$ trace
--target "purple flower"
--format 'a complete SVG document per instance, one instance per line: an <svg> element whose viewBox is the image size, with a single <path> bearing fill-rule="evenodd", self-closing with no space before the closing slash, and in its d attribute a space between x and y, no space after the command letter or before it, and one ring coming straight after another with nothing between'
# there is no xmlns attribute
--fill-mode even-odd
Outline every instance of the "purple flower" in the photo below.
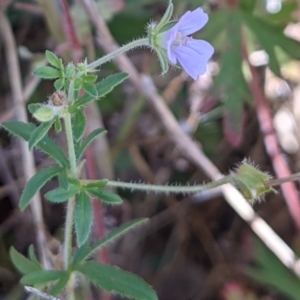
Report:
<svg viewBox="0 0 300 300"><path fill-rule="evenodd" d="M196 80L199 75L203 75L206 71L207 60L208 61L214 53L213 47L207 42L203 40L199 40L191 38L189 35L201 29L208 21L208 15L200 8L195 10L186 12L172 28L165 32L160 33L159 37L161 40L160 46L167 50L168 61L175 65L178 61L184 70L195 80Z"/></svg>

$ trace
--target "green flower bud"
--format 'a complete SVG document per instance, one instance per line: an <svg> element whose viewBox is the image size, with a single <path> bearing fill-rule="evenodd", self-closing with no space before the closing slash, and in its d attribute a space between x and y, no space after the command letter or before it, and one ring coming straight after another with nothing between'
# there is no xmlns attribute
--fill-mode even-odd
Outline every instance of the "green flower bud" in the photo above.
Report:
<svg viewBox="0 0 300 300"><path fill-rule="evenodd" d="M245 198L253 202L256 200L260 200L265 194L272 191L277 192L271 187L265 185L271 178L271 176L259 170L253 166L247 163L244 163L238 167L235 173L234 179L234 183Z"/></svg>
<svg viewBox="0 0 300 300"><path fill-rule="evenodd" d="M38 121L43 122L47 122L51 120L55 117L55 113L54 112L51 108L52 107L46 106L45 106L38 108L34 113L33 115Z"/></svg>

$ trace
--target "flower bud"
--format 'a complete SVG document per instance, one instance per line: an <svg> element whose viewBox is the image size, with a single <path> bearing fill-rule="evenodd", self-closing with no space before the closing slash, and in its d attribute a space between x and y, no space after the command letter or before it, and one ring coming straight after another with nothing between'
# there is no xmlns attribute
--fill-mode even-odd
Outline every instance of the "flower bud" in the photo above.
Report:
<svg viewBox="0 0 300 300"><path fill-rule="evenodd" d="M234 179L234 183L242 194L247 200L253 200L250 202L254 202L255 200L259 200L267 193L272 191L277 192L271 187L265 185L271 178L271 176L259 170L253 166L247 163L244 163L238 167L235 173Z"/></svg>
<svg viewBox="0 0 300 300"><path fill-rule="evenodd" d="M51 120L55 117L55 113L54 112L51 108L52 107L46 106L42 106L35 111L33 115L38 121L43 122L47 122Z"/></svg>

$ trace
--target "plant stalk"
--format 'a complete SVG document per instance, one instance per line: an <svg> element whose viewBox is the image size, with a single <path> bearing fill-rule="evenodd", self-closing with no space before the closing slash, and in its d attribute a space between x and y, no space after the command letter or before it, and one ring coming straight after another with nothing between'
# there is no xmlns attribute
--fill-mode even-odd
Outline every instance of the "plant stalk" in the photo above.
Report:
<svg viewBox="0 0 300 300"><path fill-rule="evenodd" d="M149 46L149 39L147 38L140 38L142 39L135 40L125 45L110 53L87 65L87 72L92 71L94 70L101 65L111 60L117 56L126 52L134 48L145 46Z"/></svg>
<svg viewBox="0 0 300 300"><path fill-rule="evenodd" d="M161 185L157 185L138 183L125 182L115 181L108 181L107 186L115 187L119 187L133 190L146 191L152 191L158 193L184 193L182 194L196 193L201 191L210 189L218 187L224 184L233 183L234 176L230 175L217 180L206 184L201 185L187 186L179 186Z"/></svg>

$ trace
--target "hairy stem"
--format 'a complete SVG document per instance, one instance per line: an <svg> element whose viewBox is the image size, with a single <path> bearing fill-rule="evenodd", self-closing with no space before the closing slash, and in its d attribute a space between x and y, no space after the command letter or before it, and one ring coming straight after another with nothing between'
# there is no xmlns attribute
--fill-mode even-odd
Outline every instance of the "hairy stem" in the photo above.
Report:
<svg viewBox="0 0 300 300"><path fill-rule="evenodd" d="M196 193L200 191L211 189L222 185L224 184L231 183L233 182L234 176L230 175L217 180L206 184L201 185L187 186L179 186L161 185L157 185L138 183L134 183L115 181L108 181L107 186L118 187L134 190L146 191L150 191L162 193Z"/></svg>
<svg viewBox="0 0 300 300"><path fill-rule="evenodd" d="M140 47L143 46L149 46L149 39L147 38L143 38L136 40L129 43L108 54L93 62L88 65L87 66L88 71L91 71L95 69L99 66L111 60L117 56L126 52L134 48Z"/></svg>

